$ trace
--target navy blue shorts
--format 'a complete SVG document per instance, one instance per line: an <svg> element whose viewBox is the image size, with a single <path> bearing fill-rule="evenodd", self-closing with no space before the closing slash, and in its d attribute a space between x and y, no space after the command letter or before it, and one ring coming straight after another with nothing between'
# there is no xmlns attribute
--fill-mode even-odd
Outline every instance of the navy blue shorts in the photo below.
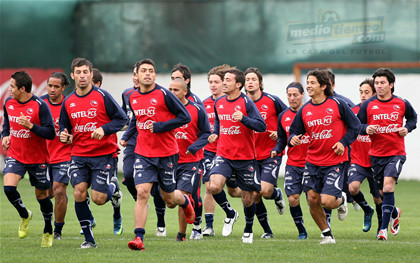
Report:
<svg viewBox="0 0 420 263"><path fill-rule="evenodd" d="M136 155L134 167L134 181L135 185L147 183L154 183L158 182L160 187L164 192L168 193L172 193L176 188L176 184L175 175L178 167L178 163L179 155L177 154L166 157L147 157L137 154Z"/></svg>
<svg viewBox="0 0 420 263"><path fill-rule="evenodd" d="M234 175L236 179L236 185L241 189L245 191L260 191L261 189L260 177L257 171L258 165L256 160L231 160L224 158L220 156L216 156L214 160L214 165L210 173L210 177L213 174L220 174L224 176L227 181Z"/></svg>
<svg viewBox="0 0 420 263"><path fill-rule="evenodd" d="M258 169L257 169L260 174L261 181L267 182L274 185L276 188L277 184L278 176L281 163L282 159L282 156L277 156L274 158L269 157L263 160L259 160L257 161L258 165Z"/></svg>
<svg viewBox="0 0 420 263"><path fill-rule="evenodd" d="M204 154L203 169L203 178L202 180L204 184L210 180L210 172L213 166L213 160L216 155L216 153L209 151L204 150Z"/></svg>
<svg viewBox="0 0 420 263"><path fill-rule="evenodd" d="M305 169L304 167L301 167L286 165L285 170L284 182L284 186L285 192L287 196L290 196L294 194L301 194L303 190L303 176Z"/></svg>
<svg viewBox="0 0 420 263"><path fill-rule="evenodd" d="M40 190L46 190L51 188L51 180L48 171L48 163L36 164L24 164L15 159L11 157L7 157L5 160L5 166L3 172L4 176L8 173L12 173L20 175L23 178L26 172L28 172L31 185Z"/></svg>
<svg viewBox="0 0 420 263"><path fill-rule="evenodd" d="M176 175L177 189L180 190L187 192L191 194L194 190L194 184L197 184L197 180L200 181L200 175L199 162L193 162L191 163L182 163L178 164L178 168L176 172Z"/></svg>
<svg viewBox="0 0 420 263"><path fill-rule="evenodd" d="M372 156L370 158L373 170L373 177L379 188L381 190L383 189L383 185L384 177L394 177L398 181L399 176L402 170L403 165L406 160L406 156L402 155L397 155L399 156L379 157Z"/></svg>
<svg viewBox="0 0 420 263"><path fill-rule="evenodd" d="M348 172L348 184L353 183L351 182L357 181L361 183L366 179L368 181L370 189L370 193L375 197L380 197L380 195L378 187L375 182L373 178L373 169L370 167L364 167L357 164L351 164L349 169Z"/></svg>
<svg viewBox="0 0 420 263"><path fill-rule="evenodd" d="M57 163L55 164L49 164L49 173L52 180L50 181L54 182L53 181L66 184L67 186L70 178L68 172L70 165L71 162L70 161L66 161L64 162Z"/></svg>
<svg viewBox="0 0 420 263"><path fill-rule="evenodd" d="M103 193L107 193L109 186L109 184L114 172L114 159L111 154L107 155L91 157L72 156L69 171L70 180L73 187L79 183L86 182L90 185L93 190Z"/></svg>
<svg viewBox="0 0 420 263"><path fill-rule="evenodd" d="M306 162L303 182L304 186L304 191L307 192L312 189L316 192L320 194L325 194L334 196L338 198L342 198L342 192L344 176L343 173L344 168L344 164L342 163L336 165L328 166L316 166Z"/></svg>

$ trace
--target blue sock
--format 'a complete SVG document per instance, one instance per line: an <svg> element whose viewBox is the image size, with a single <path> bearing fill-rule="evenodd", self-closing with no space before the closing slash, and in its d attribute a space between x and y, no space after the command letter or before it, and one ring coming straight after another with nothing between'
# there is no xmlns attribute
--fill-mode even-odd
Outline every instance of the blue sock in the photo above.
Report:
<svg viewBox="0 0 420 263"><path fill-rule="evenodd" d="M225 212L227 218L234 218L235 214L235 213L226 197L224 190L221 191L221 192L217 194L213 194L213 197L214 199Z"/></svg>
<svg viewBox="0 0 420 263"><path fill-rule="evenodd" d="M90 207L90 197L88 191L87 193L87 197L86 202L89 208L89 220L92 221L94 220L94 218L91 212Z"/></svg>
<svg viewBox="0 0 420 263"><path fill-rule="evenodd" d="M332 210L330 209L328 209L324 207L323 209L324 209L326 216L327 223L330 228L330 223Z"/></svg>
<svg viewBox="0 0 420 263"><path fill-rule="evenodd" d="M363 193L360 190L359 193L357 195L353 196L354 202L355 200L357 204L359 204L362 209L363 209L364 213L371 213L372 211L370 207L364 197Z"/></svg>
<svg viewBox="0 0 420 263"><path fill-rule="evenodd" d="M54 233L57 233L61 235L62 231L62 229L65 223L63 222L64 223L60 223L54 222Z"/></svg>
<svg viewBox="0 0 420 263"><path fill-rule="evenodd" d="M28 212L21 199L21 197L18 191L17 192L17 187L13 186L4 186L4 191L10 203L15 207L19 214L21 218L28 218L29 215Z"/></svg>
<svg viewBox="0 0 420 263"><path fill-rule="evenodd" d="M107 201L110 201L113 195L117 189L117 187L115 183L111 182L109 185L109 187L107 193Z"/></svg>
<svg viewBox="0 0 420 263"><path fill-rule="evenodd" d="M244 233L251 233L253 232L252 227L253 229L253 223L254 217L256 210L256 206L254 202L250 207L245 207L244 205L244 211L246 223L244 231Z"/></svg>
<svg viewBox="0 0 420 263"><path fill-rule="evenodd" d="M265 206L263 200L260 200L262 201L256 204L255 203L256 209L255 213L257 217L257 218L265 233L269 233L272 234L272 231L269 224L266 207Z"/></svg>
<svg viewBox="0 0 420 263"><path fill-rule="evenodd" d="M153 196L154 206L155 204L155 209L157 217L157 227L165 227L165 219L166 205L164 201L159 193L157 193L157 194Z"/></svg>
<svg viewBox="0 0 420 263"><path fill-rule="evenodd" d="M276 201L280 200L280 193L276 188L273 189L273 193L271 197L267 199L271 199L270 200L272 199Z"/></svg>
<svg viewBox="0 0 420 263"><path fill-rule="evenodd" d="M295 224L300 234L301 233L306 233L306 230L304 226L303 216L302 212L301 207L302 206L298 205L295 207L290 206L290 211Z"/></svg>
<svg viewBox="0 0 420 263"><path fill-rule="evenodd" d="M380 228L382 224L382 203L380 204L376 204L376 210L378 222L378 227L380 230Z"/></svg>
<svg viewBox="0 0 420 263"><path fill-rule="evenodd" d="M394 194L394 192L389 192L385 193L385 191L383 194L384 196L382 204L382 222L380 230L381 229L388 229L389 221L390 223L391 213L393 212L395 203Z"/></svg>
<svg viewBox="0 0 420 263"><path fill-rule="evenodd" d="M143 240L145 233L145 229L143 228L135 228L134 232L136 236L136 237L140 237L142 241L143 241Z"/></svg>
<svg viewBox="0 0 420 263"><path fill-rule="evenodd" d="M52 226L53 209L53 205L49 197L47 197L43 199L38 199L38 201L40 205L40 209L42 213L44 220L45 224L44 229L44 233L47 233L52 234L53 231Z"/></svg>
<svg viewBox="0 0 420 263"><path fill-rule="evenodd" d="M185 203L181 205L180 204L181 208L186 208L190 202L188 198L187 199L186 195L184 195L185 201Z"/></svg>
<svg viewBox="0 0 420 263"><path fill-rule="evenodd" d="M214 214L215 213L205 213L205 215L206 227L213 228Z"/></svg>
<svg viewBox="0 0 420 263"><path fill-rule="evenodd" d="M75 202L75 208L76 214L77 216L85 237L85 241L88 242L95 244L95 242L92 230L91 223L91 219L92 215L88 204L87 199L85 201L79 202Z"/></svg>

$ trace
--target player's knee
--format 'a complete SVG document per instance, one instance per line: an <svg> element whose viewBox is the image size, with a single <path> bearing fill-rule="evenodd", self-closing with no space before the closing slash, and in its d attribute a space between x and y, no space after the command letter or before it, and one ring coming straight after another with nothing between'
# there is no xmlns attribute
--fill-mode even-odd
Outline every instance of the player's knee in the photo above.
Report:
<svg viewBox="0 0 420 263"><path fill-rule="evenodd" d="M299 205L300 203L299 195L292 195L288 197L289 203L290 206L295 207Z"/></svg>
<svg viewBox="0 0 420 263"><path fill-rule="evenodd" d="M66 194L66 188L60 185L55 187L54 186L53 192L53 196L58 199L64 198Z"/></svg>
<svg viewBox="0 0 420 263"><path fill-rule="evenodd" d="M260 192L261 196L263 196L265 198L270 198L273 194L273 189L266 188L262 188Z"/></svg>
<svg viewBox="0 0 420 263"><path fill-rule="evenodd" d="M358 194L360 189L359 187L352 184L350 184L349 187L349 191L352 196L354 196Z"/></svg>
<svg viewBox="0 0 420 263"><path fill-rule="evenodd" d="M322 206L328 209L334 209L338 207L339 205L339 201L338 203L337 199L333 198L322 198L321 201Z"/></svg>

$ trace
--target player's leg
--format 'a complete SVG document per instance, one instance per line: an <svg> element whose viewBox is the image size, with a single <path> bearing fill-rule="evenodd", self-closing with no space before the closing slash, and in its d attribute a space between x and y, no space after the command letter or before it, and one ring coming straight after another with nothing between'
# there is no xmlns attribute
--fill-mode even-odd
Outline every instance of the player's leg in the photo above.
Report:
<svg viewBox="0 0 420 263"><path fill-rule="evenodd" d="M262 199L262 194L264 187L269 188L269 183L261 181L261 192L257 192L254 197L254 202L256 207L255 214L260 224L264 231L264 234L260 237L268 239L274 237L273 233L269 224L267 210L264 203ZM272 189L273 185L271 185Z"/></svg>
<svg viewBox="0 0 420 263"><path fill-rule="evenodd" d="M193 224L193 228L190 237L190 239L197 240L199 240L203 238L201 226L202 221L202 217L203 205L201 195L201 182L203 169L202 168L202 163L201 160L198 164L200 168L194 173L194 177L192 180L193 187L191 195L191 199L193 200L193 205L195 213L195 220Z"/></svg>
<svg viewBox="0 0 420 263"><path fill-rule="evenodd" d="M121 190L120 188L119 190L118 174L118 157L115 153L113 159L113 174L111 178L111 185L113 182L114 186L113 187L118 189L115 189L111 198L111 202L113 209L113 231L114 235L121 235L123 232L122 218L121 211L121 207L123 194Z"/></svg>
<svg viewBox="0 0 420 263"><path fill-rule="evenodd" d="M137 197L137 191L135 186L133 174L134 174L134 163L135 159L134 148L133 146L128 146L124 149L123 166L123 171L124 179L122 182L127 188L127 189L135 201Z"/></svg>
<svg viewBox="0 0 420 263"><path fill-rule="evenodd" d="M244 232L242 238L243 243L253 243L253 224L254 218L256 211L256 206L254 202L254 197L253 197L255 193L254 191L248 191L242 190L242 197L241 197L244 208L245 221L245 225Z"/></svg>
<svg viewBox="0 0 420 263"><path fill-rule="evenodd" d="M205 213L205 217L206 225L203 231L203 236L214 236L215 234L213 227L214 216L215 206L215 201L211 192L209 189L210 181L209 183L210 177L210 172L213 165L213 160L215 153L204 150L203 176L202 180L205 185L205 190L203 206Z"/></svg>
<svg viewBox="0 0 420 263"><path fill-rule="evenodd" d="M158 183L155 183L152 188L151 193L153 197L154 207L155 205L155 210L157 218L157 228L155 232L156 237L157 236L162 236L162 237L166 236L166 228L165 219L166 209L166 205L164 201L160 192L160 188Z"/></svg>
<svg viewBox="0 0 420 263"><path fill-rule="evenodd" d="M52 188L53 195L55 196L54 213L55 220L54 223L54 239L61 239L62 233L62 229L65 223L65 217L67 209L68 199L66 191L69 181L69 177L67 173L70 165L70 161L63 162L49 165L49 171L53 181Z"/></svg>

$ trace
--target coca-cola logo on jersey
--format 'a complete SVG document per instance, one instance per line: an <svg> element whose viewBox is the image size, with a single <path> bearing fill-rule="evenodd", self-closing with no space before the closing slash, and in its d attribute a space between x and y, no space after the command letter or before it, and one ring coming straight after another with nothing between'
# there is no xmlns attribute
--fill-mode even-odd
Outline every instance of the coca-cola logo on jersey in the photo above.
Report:
<svg viewBox="0 0 420 263"><path fill-rule="evenodd" d="M137 122L137 125L138 129L143 130L149 129L148 128L149 125L154 123L154 121L150 120L148 120L144 122Z"/></svg>
<svg viewBox="0 0 420 263"><path fill-rule="evenodd" d="M30 134L30 133L29 129L25 129L15 130L11 128L10 131L10 135L13 137L18 138L22 138L26 139L31 137Z"/></svg>
<svg viewBox="0 0 420 263"><path fill-rule="evenodd" d="M333 137L332 133L332 129L328 129L330 130L324 130L318 133L312 132L312 134L311 139L313 140L317 140L328 139Z"/></svg>
<svg viewBox="0 0 420 263"><path fill-rule="evenodd" d="M376 129L376 133L393 133L398 132L398 124L390 124L387 126L381 126Z"/></svg>
<svg viewBox="0 0 420 263"><path fill-rule="evenodd" d="M181 139L186 140L189 138L187 137L188 133L187 132L183 132L179 131L177 133L176 131L175 138L177 139Z"/></svg>
<svg viewBox="0 0 420 263"><path fill-rule="evenodd" d="M75 132L92 132L96 130L97 128L96 126L97 122L89 122L84 125L78 125L77 123L74 129Z"/></svg>
<svg viewBox="0 0 420 263"><path fill-rule="evenodd" d="M265 112L261 112L261 115L265 121L267 118L267 113Z"/></svg>
<svg viewBox="0 0 420 263"><path fill-rule="evenodd" d="M357 140L359 142L367 143L371 143L371 140L369 135L358 135Z"/></svg>
<svg viewBox="0 0 420 263"><path fill-rule="evenodd" d="M320 125L328 126L329 125L332 123L332 116L327 116L322 119L318 119L309 121L307 121L308 128L309 127Z"/></svg>
<svg viewBox="0 0 420 263"><path fill-rule="evenodd" d="M232 135L236 135L241 134L240 127L241 126L234 126L226 127L226 128L222 126L220 128L220 134Z"/></svg>

